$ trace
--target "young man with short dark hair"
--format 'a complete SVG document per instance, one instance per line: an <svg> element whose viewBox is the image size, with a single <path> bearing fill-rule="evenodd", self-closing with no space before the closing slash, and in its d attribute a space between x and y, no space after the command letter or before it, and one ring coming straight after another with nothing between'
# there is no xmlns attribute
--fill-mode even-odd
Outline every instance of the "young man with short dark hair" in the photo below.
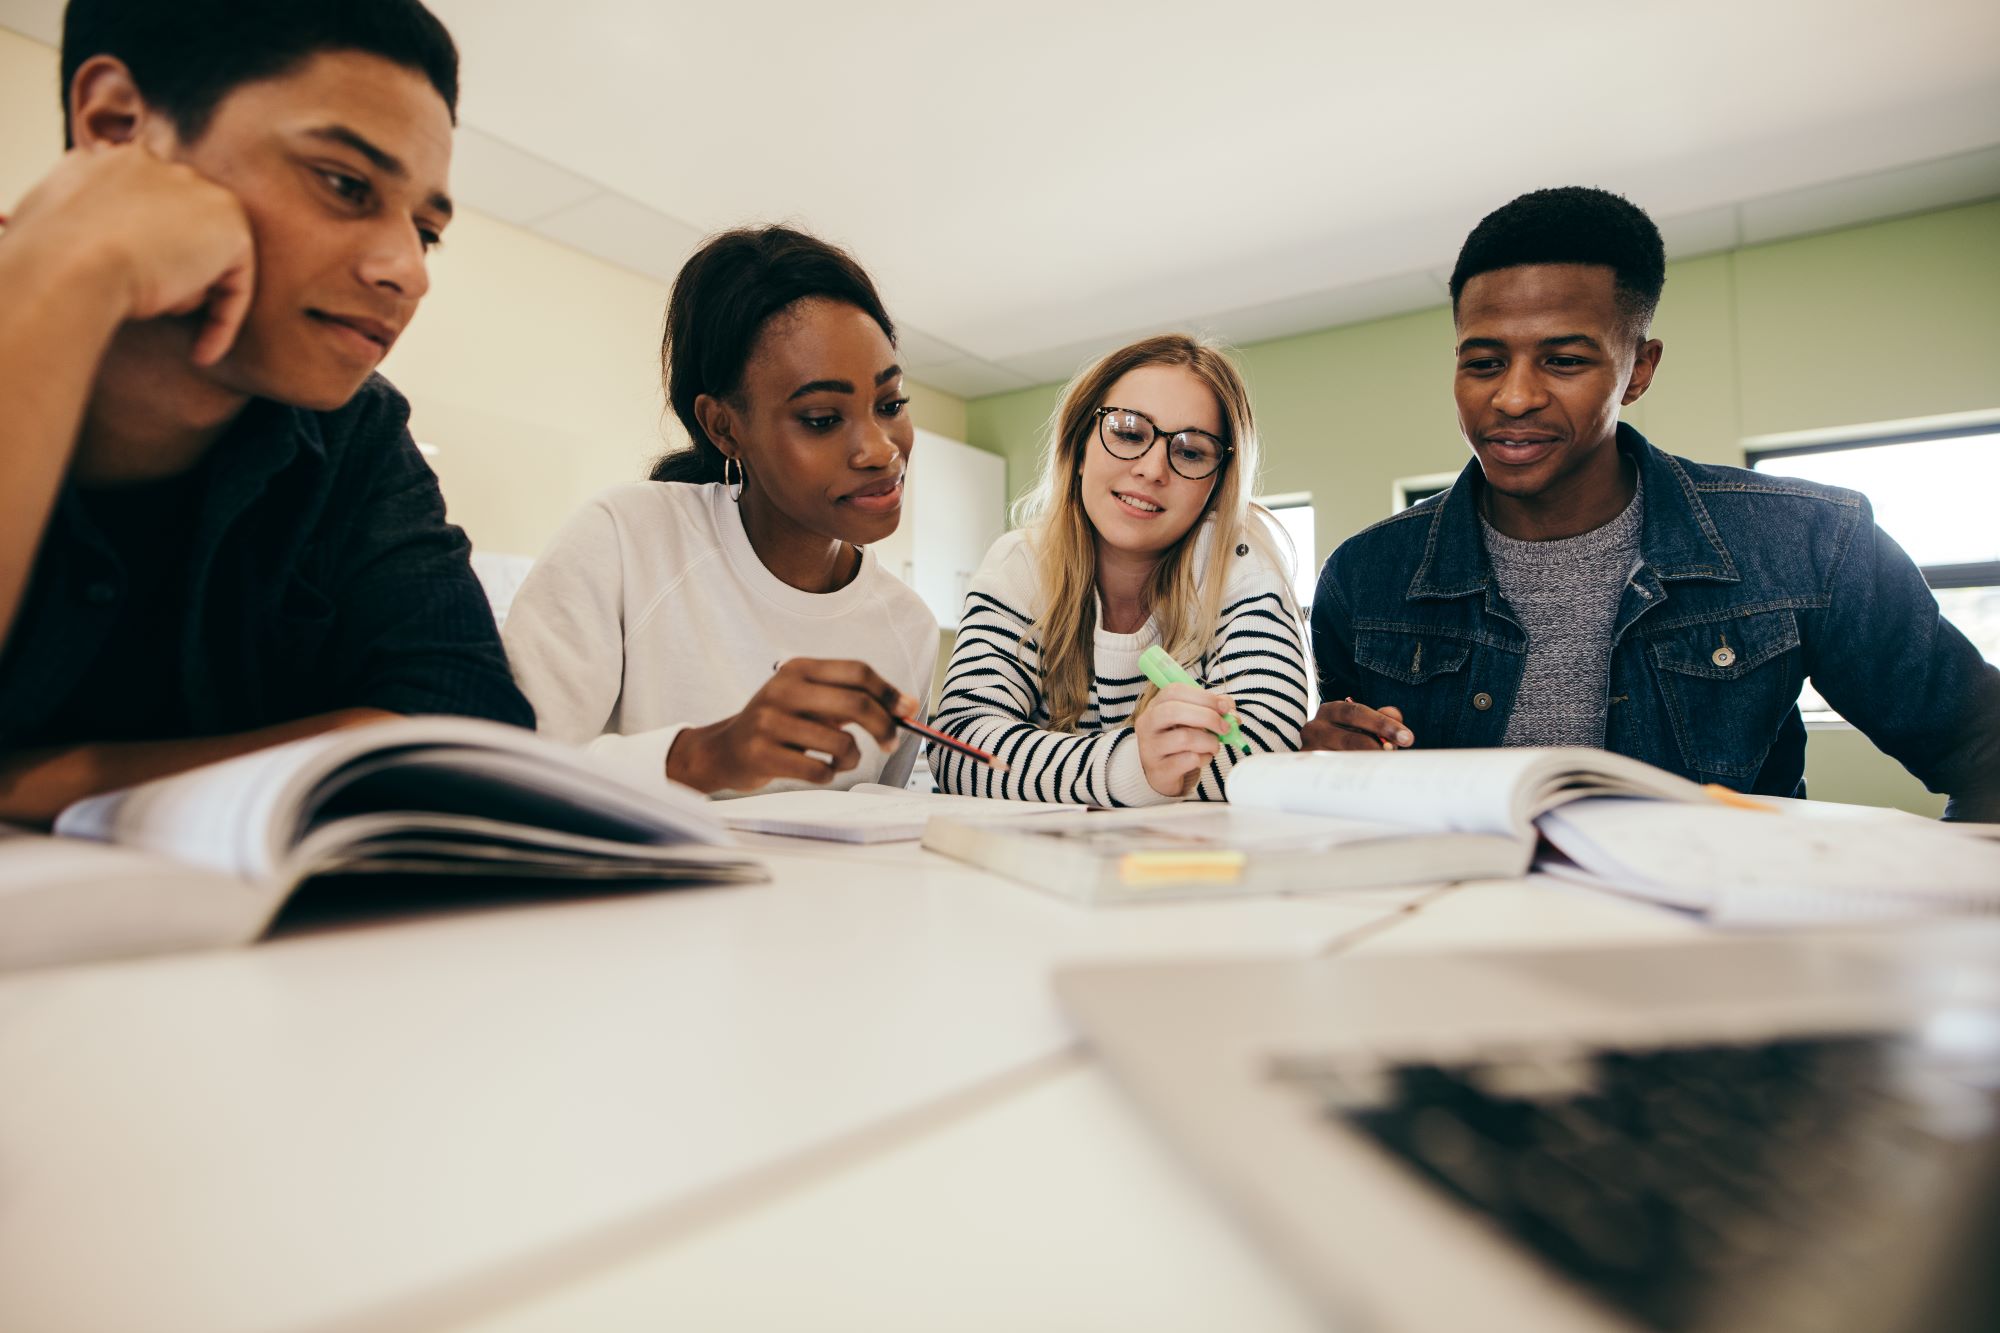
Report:
<svg viewBox="0 0 2000 1333"><path fill-rule="evenodd" d="M1625 199L1596 189L1534 191L1486 216L1466 241L1451 280L1457 346L1456 395L1461 428L1475 455L1451 488L1345 541L1323 567L1311 616L1324 704L1304 740L1319 749L1581 745L1614 750L1697 780L1763 794L1802 796L1806 732L1796 703L1804 681L1949 804L1947 818L2000 820L2000 673L1946 620L1912 560L1874 525L1867 498L1855 492L1668 456L1618 417L1649 388L1663 349L1648 329L1665 280L1663 243L1649 217Z"/></svg>
<svg viewBox="0 0 2000 1333"><path fill-rule="evenodd" d="M320 731L395 714L458 713L532 725L532 713L512 683L488 608L432 475L408 436L406 402L374 372L427 291L426 255L452 214L446 187L457 96L457 54L446 31L416 0L297 5L251 0L73 0L66 11L62 65L70 152L18 207L0 245L0 653L0 819L42 823L76 798Z"/></svg>

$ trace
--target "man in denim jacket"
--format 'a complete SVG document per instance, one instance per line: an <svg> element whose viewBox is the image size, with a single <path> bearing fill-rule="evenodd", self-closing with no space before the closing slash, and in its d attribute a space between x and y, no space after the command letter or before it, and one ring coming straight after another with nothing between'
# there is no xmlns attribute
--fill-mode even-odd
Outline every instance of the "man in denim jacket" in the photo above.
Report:
<svg viewBox="0 0 2000 1333"><path fill-rule="evenodd" d="M2000 673L1945 619L1913 561L1874 524L1868 500L1857 492L1672 457L1617 418L1650 387L1663 346L1646 335L1665 277L1659 232L1639 208L1605 191L1570 188L1526 194L1485 218L1466 241L1451 281L1458 346L1455 390L1461 427L1475 455L1451 488L1347 540L1324 565L1311 615L1324 706L1305 732L1306 749L1584 744L1632 756L1692 779L1757 793L1802 797L1806 733L1796 702L1807 678L1838 711L1933 790L1951 796L1946 818L2000 820Z"/></svg>

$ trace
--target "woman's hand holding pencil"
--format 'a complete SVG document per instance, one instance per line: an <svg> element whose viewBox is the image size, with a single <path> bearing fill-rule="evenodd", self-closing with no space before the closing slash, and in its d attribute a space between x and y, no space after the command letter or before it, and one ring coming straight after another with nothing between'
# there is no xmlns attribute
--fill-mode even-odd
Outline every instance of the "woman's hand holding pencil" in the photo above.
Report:
<svg viewBox="0 0 2000 1333"><path fill-rule="evenodd" d="M784 662L738 713L706 726L685 728L675 739L665 760L666 777L702 791L751 791L782 778L823 784L860 763L860 748L846 727L857 726L886 750L896 745L896 730L921 711L921 701L904 694L859 661L798 658Z"/></svg>

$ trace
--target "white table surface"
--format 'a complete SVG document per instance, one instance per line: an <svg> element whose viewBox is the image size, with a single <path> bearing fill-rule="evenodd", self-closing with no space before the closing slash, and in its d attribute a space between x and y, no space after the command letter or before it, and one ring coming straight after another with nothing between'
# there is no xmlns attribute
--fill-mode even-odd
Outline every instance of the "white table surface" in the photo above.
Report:
<svg viewBox="0 0 2000 1333"><path fill-rule="evenodd" d="M1049 994L1050 969L1070 959L1311 953L1360 943L1436 891L1405 890L1088 911L911 848L849 849L767 840L773 884L484 911L298 935L238 950L0 977L0 1329L406 1329L553 1309L551 1327L583 1328L559 1304L636 1265L720 1255L705 1277L667 1275L694 1327L724 1327L739 1302L749 1327L881 1327L881 1309L905 1309L909 1327L957 1325L953 1282L881 1262L884 1246L989 1268L994 1291L1013 1290L1014 1253L1057 1225L1036 1181L1098 1189L1094 1207L1114 1226L1127 1198L1152 1198L1119 1254L1136 1280L1158 1242L1199 1257L1218 1312L1297 1311L1224 1222L1208 1213L1100 1079L1081 1064ZM756 1257L790 1235L798 1248L827 1247L822 1277L878 1262L875 1305L861 1301L866 1277L826 1290ZM1092 1183L1051 1154L1049 1126L1113 1175ZM726 1251L749 1226L756 1293ZM627 1307L632 1326L659 1327L654 1291ZM1074 1281L1094 1284L1092 1257L1059 1245ZM972 1231L938 1227L941 1196ZM1097 1231L1082 1203L1062 1224Z"/></svg>
<svg viewBox="0 0 2000 1333"><path fill-rule="evenodd" d="M538 1291L526 1285L493 1296L458 1327L483 1333L543 1333L683 1327L764 1333L799 1328L909 1333L921 1330L1257 1330L1278 1333L1321 1327L1301 1297L1152 1133L1140 1113L1084 1054L1047 1061L1020 1081L824 1174L801 1178L791 1191L689 1234L660 1235L648 1250ZM1370 952L1636 943L1697 932L1691 920L1641 904L1538 878L1430 890L1412 910L1385 916L1335 947Z"/></svg>

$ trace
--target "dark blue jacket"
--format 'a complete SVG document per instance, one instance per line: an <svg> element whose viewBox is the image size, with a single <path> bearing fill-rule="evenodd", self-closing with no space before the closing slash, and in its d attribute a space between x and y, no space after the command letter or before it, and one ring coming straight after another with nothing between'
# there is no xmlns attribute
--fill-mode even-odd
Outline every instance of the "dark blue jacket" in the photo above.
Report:
<svg viewBox="0 0 2000 1333"><path fill-rule="evenodd" d="M1628 582L1617 612L1609 667L1606 748L1699 781L1765 794L1802 795L1806 733L1796 701L1808 677L1828 703L1934 791L1954 797L1948 817L2000 820L2000 674L1941 613L1918 568L1874 523L1867 499L1853 491L1667 456L1623 424L1616 444L1642 471L1645 498L1640 567ZM1523 674L1526 636L1498 589L1485 550L1477 501L1484 477L1473 459L1450 488L1347 540L1327 560L1317 586L1311 619L1322 697L1400 708L1420 747L1498 747Z"/></svg>
<svg viewBox="0 0 2000 1333"><path fill-rule="evenodd" d="M226 734L354 706L406 714L451 713L533 726L533 713L511 679L487 600L471 568L464 533L447 522L437 481L408 435L408 404L388 382L375 376L341 409L323 414L256 399L209 452L187 521L185 568L172 573L173 613L159 637L125 660L104 661L122 618L142 612L131 604L134 577L72 489L62 493L45 533L28 595L0 661L0 748ZM104 733L87 682L138 681L159 672L172 682L139 737Z"/></svg>

